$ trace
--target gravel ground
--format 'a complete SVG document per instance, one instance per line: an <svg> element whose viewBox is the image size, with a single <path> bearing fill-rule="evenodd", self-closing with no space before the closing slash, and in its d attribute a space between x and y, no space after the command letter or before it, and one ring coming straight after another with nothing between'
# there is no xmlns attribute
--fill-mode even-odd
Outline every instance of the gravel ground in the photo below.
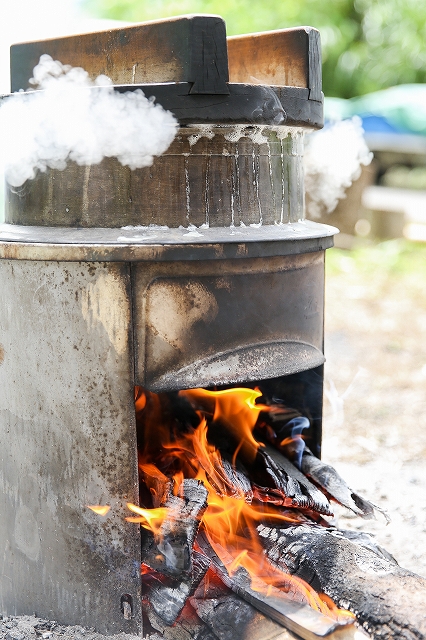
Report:
<svg viewBox="0 0 426 640"><path fill-rule="evenodd" d="M378 542L394 555L401 566L426 576L426 260L426 247L401 241L394 241L345 253L334 248L328 252L326 286L326 388L324 418L323 459L336 467L352 488L385 509L392 519L388 527L379 515L377 521L360 520L338 510L338 523L341 528L358 529L374 533Z"/></svg>

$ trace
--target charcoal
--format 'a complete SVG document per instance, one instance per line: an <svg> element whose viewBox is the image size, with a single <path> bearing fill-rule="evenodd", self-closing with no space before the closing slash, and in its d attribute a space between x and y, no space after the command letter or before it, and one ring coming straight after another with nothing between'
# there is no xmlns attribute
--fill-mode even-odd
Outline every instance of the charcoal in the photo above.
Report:
<svg viewBox="0 0 426 640"><path fill-rule="evenodd" d="M290 526L285 528L259 525L258 532L268 557L273 564L310 583L313 588L327 595L339 606L354 612L358 621L371 635L376 640L424 640L426 636L426 617L424 611L426 599L426 579L400 567L392 557L385 557L381 552L349 539L342 532L313 525Z"/></svg>
<svg viewBox="0 0 426 640"><path fill-rule="evenodd" d="M192 552L192 570L190 574L183 579L174 584L169 581L165 584L158 584L151 588L146 597L151 606L154 611L166 624L171 625L177 620L189 596L193 594L206 573L210 565L210 561L206 556L195 551Z"/></svg>
<svg viewBox="0 0 426 640"><path fill-rule="evenodd" d="M219 640L210 629L196 614L191 606L191 611L184 610L188 615L182 616L182 619L178 621L172 626L166 624L153 610L148 602L143 602L143 610L154 630L160 633L163 640Z"/></svg>
<svg viewBox="0 0 426 640"><path fill-rule="evenodd" d="M219 640L273 640L279 636L281 640L297 640L297 637L272 620L255 609L252 605L232 593L218 598L204 599L191 598L191 603L200 618L212 629Z"/></svg>
<svg viewBox="0 0 426 640"><path fill-rule="evenodd" d="M227 459L223 458L222 459L221 469L218 469L218 475L223 481L220 485L215 478L212 478L209 474L208 477L209 481L215 490L217 494L222 496L227 495L233 497L239 498L243 495L246 502L250 504L253 498L253 493L250 481L243 472L235 468Z"/></svg>
<svg viewBox="0 0 426 640"><path fill-rule="evenodd" d="M254 495L257 499L275 504L309 510L326 515L333 515L329 501L323 493L313 484L281 453L268 444L259 449L256 461L257 469L253 478L256 484L253 488Z"/></svg>
<svg viewBox="0 0 426 640"><path fill-rule="evenodd" d="M373 518L375 510L381 512L388 521L389 519L386 513L380 508L353 492L333 467L324 463L320 460L306 447L303 453L301 467L303 473L325 492L329 496L339 503L352 511L358 515L366 519Z"/></svg>
<svg viewBox="0 0 426 640"><path fill-rule="evenodd" d="M207 499L208 493L202 482L192 479L184 479L180 487L180 496L170 495L162 506L169 508L170 514L161 526L159 534L155 536L149 531L143 529L142 542L142 561L151 568L167 575L178 576L184 573L189 574L192 569L192 549L201 518L207 506Z"/></svg>
<svg viewBox="0 0 426 640"><path fill-rule="evenodd" d="M144 464L139 466L140 477L144 482L150 494L153 508L159 507L164 504L171 491L171 482L165 475L161 473L155 465L151 464Z"/></svg>

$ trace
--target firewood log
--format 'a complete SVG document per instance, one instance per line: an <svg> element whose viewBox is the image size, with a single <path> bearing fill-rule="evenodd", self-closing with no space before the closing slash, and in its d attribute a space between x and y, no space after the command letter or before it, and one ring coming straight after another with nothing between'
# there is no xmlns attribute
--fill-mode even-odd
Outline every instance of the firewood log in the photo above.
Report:
<svg viewBox="0 0 426 640"><path fill-rule="evenodd" d="M348 539L339 531L322 527L302 525L295 527L281 528L259 525L258 531L264 547L271 562L308 582L315 590L325 593L339 606L353 612L362 626L377 640L423 640L426 636L426 579L402 568L390 556L384 557L382 553Z"/></svg>
<svg viewBox="0 0 426 640"><path fill-rule="evenodd" d="M344 506L360 516L367 519L375 517L375 510L381 512L388 521L389 519L386 513L379 507L365 499L351 489L332 466L326 464L313 455L311 451L306 447L303 453L301 464L301 468L303 472L312 482L323 490L326 494L340 504Z"/></svg>
<svg viewBox="0 0 426 640"><path fill-rule="evenodd" d="M152 532L143 528L142 545L142 561L153 569L165 574L173 576L179 576L184 572L189 573L192 569L192 547L197 533L201 518L207 506L207 497L208 493L202 482L192 479L184 479L181 485L181 495L169 495L167 499L162 506L167 507L169 511L168 515L162 524L159 533L154 536Z"/></svg>
<svg viewBox="0 0 426 640"><path fill-rule="evenodd" d="M296 508L307 509L326 515L332 515L330 503L324 494L314 485L281 453L268 444L258 450L256 461L256 466L250 469L251 477L255 484L253 488L254 496L260 500L268 501L278 505L291 506Z"/></svg>
<svg viewBox="0 0 426 640"><path fill-rule="evenodd" d="M251 484L246 475L240 470L236 468L225 458L221 458L221 466L216 477L214 477L206 471L208 479L218 495L223 496L225 495L233 497L240 498L243 496L245 501L250 504L253 498L253 492ZM219 478L222 478L222 482L220 482Z"/></svg>
<svg viewBox="0 0 426 640"><path fill-rule="evenodd" d="M299 594L299 600L295 600L296 593L294 591L291 596L271 585L269 586L260 579L256 579L256 584L252 585L252 580L245 569L241 566L231 577L222 561L211 547L205 535L201 531L197 538L197 544L200 548L211 560L212 566L226 586L243 599L264 614L296 634L304 640L320 640L325 636L330 640L354 640L358 637L357 630L350 619L343 622L332 619L315 610L303 602L303 594ZM289 590L291 589L291 579L288 578ZM286 578L283 574L283 583Z"/></svg>
<svg viewBox="0 0 426 640"><path fill-rule="evenodd" d="M144 595L150 604L153 610L167 625L171 625L175 623L184 607L189 596L193 594L206 573L210 565L210 561L206 556L195 551L192 551L192 570L189 575L182 574L181 579L174 581L166 578L163 582L158 582L146 590L144 590Z"/></svg>

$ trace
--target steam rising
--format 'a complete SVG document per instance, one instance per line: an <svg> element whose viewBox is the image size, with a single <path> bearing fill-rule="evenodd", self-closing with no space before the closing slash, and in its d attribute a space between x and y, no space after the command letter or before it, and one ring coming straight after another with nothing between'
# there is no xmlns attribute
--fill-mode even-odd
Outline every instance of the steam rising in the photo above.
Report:
<svg viewBox="0 0 426 640"><path fill-rule="evenodd" d="M310 217L317 218L326 213L331 213L336 207L339 200L345 197L345 190L361 175L361 165L369 165L373 156L366 145L360 118L355 117L350 120L339 121L307 137L305 151L305 185L308 198L307 206Z"/></svg>
<svg viewBox="0 0 426 640"><path fill-rule="evenodd" d="M80 165L99 164L104 157L116 157L122 165L126 165L133 169L151 166L155 157L165 152L176 135L178 123L172 114L146 98L140 89L121 94L114 91L111 80L105 76L99 76L93 83L85 70L64 65L44 54L33 71L34 77L29 81L37 91L21 92L6 98L0 104L0 137L7 181L13 186L19 187L27 180L35 177L37 170L44 171L48 168L63 170L70 159Z"/></svg>

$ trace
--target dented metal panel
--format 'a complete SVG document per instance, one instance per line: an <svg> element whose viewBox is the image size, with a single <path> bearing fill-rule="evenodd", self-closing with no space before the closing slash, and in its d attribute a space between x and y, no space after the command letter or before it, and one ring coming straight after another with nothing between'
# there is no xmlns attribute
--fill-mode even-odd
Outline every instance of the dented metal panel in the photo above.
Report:
<svg viewBox="0 0 426 640"><path fill-rule="evenodd" d="M0 312L0 525L0 605L2 614L33 614L71 624L81 624L105 633L129 632L138 633L141 629L140 594L140 535L138 526L124 522L126 500L138 501L138 483L135 422L133 398L133 369L129 267L122 263L61 263L0 260L1 297ZM131 597L133 619L125 620L121 608L122 595ZM108 516L100 517L86 507L93 504L111 505Z"/></svg>

